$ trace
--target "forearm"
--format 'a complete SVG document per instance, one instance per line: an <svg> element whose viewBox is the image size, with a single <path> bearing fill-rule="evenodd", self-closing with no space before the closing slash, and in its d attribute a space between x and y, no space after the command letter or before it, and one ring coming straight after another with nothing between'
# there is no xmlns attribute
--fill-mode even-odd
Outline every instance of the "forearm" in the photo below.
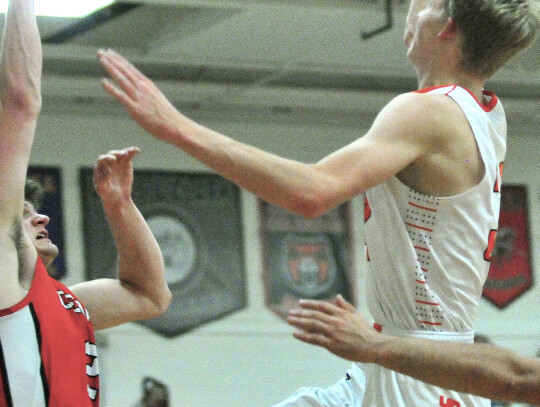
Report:
<svg viewBox="0 0 540 407"><path fill-rule="evenodd" d="M178 147L212 169L219 174L268 202L302 216L315 217L333 208L345 200L336 189L337 183L335 179L319 169L316 164L309 164L281 157L237 141L191 121L179 113L176 122L158 137Z"/></svg>
<svg viewBox="0 0 540 407"><path fill-rule="evenodd" d="M41 92L42 52L41 41L36 20L33 9L33 0L11 0L5 20L2 46L0 83L2 109L11 108L37 116L41 107Z"/></svg>
<svg viewBox="0 0 540 407"><path fill-rule="evenodd" d="M410 339L381 336L373 361L387 368L432 384L442 387L474 394L493 399L524 402L540 404L540 361L524 358L510 351L490 345L480 344L461 344L446 342Z"/></svg>
<svg viewBox="0 0 540 407"><path fill-rule="evenodd" d="M0 172L2 176L0 182L2 193L0 197L0 228L11 227L14 220L21 217L24 193L24 185L38 116L41 105L40 87L41 65L41 45L35 17L33 13L33 0L12 0L5 18L0 61Z"/></svg>
<svg viewBox="0 0 540 407"><path fill-rule="evenodd" d="M104 209L114 238L118 253L117 277L120 282L142 299L143 303L150 305L149 312L158 315L166 310L171 300L171 294L167 285L163 258L158 244L142 215L130 198L113 205L104 204Z"/></svg>

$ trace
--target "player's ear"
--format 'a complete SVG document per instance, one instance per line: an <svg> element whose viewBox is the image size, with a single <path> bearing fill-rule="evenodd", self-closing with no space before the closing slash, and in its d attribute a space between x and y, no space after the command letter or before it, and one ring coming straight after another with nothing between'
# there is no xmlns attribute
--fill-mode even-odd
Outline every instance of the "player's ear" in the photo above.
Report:
<svg viewBox="0 0 540 407"><path fill-rule="evenodd" d="M458 31L457 27L454 21L451 17L448 17L444 26L443 30L440 31L437 36L442 39L450 39L456 36L458 32Z"/></svg>

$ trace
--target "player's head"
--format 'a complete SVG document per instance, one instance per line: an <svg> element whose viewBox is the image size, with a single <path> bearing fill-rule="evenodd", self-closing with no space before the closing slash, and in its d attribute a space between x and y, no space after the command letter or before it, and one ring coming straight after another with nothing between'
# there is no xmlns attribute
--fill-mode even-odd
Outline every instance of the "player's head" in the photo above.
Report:
<svg viewBox="0 0 540 407"><path fill-rule="evenodd" d="M409 57L415 66L421 65L425 61L430 61L436 50L431 47L433 36L450 25L459 34L460 66L464 71L479 78L486 79L490 77L516 54L533 43L540 29L538 0L411 0L405 33L405 42L409 50Z"/></svg>
<svg viewBox="0 0 540 407"><path fill-rule="evenodd" d="M452 18L462 37L462 65L464 70L478 77L489 78L515 55L532 44L538 34L539 28L539 5L537 0L443 0L446 16Z"/></svg>
<svg viewBox="0 0 540 407"><path fill-rule="evenodd" d="M59 251L57 247L48 237L48 233L46 227L49 222L49 217L38 213L44 194L43 189L39 183L31 179L27 179L25 186L25 199L23 213L22 223L25 230L32 241L37 251L38 255L42 260L46 267L50 265L58 255Z"/></svg>

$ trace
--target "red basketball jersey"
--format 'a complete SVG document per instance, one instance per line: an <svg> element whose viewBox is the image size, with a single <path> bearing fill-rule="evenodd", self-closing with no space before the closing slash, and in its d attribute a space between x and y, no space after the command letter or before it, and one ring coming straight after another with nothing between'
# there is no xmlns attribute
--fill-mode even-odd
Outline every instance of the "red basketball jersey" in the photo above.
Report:
<svg viewBox="0 0 540 407"><path fill-rule="evenodd" d="M99 372L94 332L86 310L69 289L49 276L39 257L30 289L25 299L9 308L0 310L0 407L97 407L99 403Z"/></svg>

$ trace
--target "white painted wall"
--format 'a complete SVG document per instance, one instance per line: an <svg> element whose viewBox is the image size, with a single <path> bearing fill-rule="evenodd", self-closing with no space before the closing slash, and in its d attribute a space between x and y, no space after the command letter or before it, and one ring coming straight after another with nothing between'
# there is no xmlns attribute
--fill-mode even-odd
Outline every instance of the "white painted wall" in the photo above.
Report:
<svg viewBox="0 0 540 407"><path fill-rule="evenodd" d="M243 191L244 247L248 301L246 309L173 339L165 339L134 323L99 333L102 394L102 406L107 407L130 407L140 398L140 381L145 376L152 376L169 384L172 395L172 405L176 407L245 407L268 406L281 400L297 388L305 385L326 386L342 377L349 364L319 349L299 343L292 338L290 327L264 307L263 271L256 197ZM64 216L68 275L64 282L69 285L84 279L84 246L86 237L82 229L82 215L78 178L78 168L93 165L98 155L111 149L134 145L141 147L143 151L136 160L136 168L196 171L207 171L204 167L180 151L145 134L127 116L101 109L80 107L68 114L48 105L39 123L31 164L61 166L64 186ZM265 117L257 120L231 122L218 114L201 116L205 123L238 139L291 158L306 161L314 161L356 138L373 118L373 114L358 111L358 126L337 127L328 121L316 124L308 114L303 123ZM499 345L505 346L532 357L540 346L540 323L538 317L540 301L540 284L502 311L482 299L477 326L478 331L487 334ZM531 135L531 127L521 128L515 123L509 141L504 176L505 183L527 184L529 191L531 237L535 272L540 270L540 144L538 129ZM363 274L365 269L363 261L362 201L354 199L355 258L358 276L359 306L364 312ZM530 111L529 105L522 110Z"/></svg>

